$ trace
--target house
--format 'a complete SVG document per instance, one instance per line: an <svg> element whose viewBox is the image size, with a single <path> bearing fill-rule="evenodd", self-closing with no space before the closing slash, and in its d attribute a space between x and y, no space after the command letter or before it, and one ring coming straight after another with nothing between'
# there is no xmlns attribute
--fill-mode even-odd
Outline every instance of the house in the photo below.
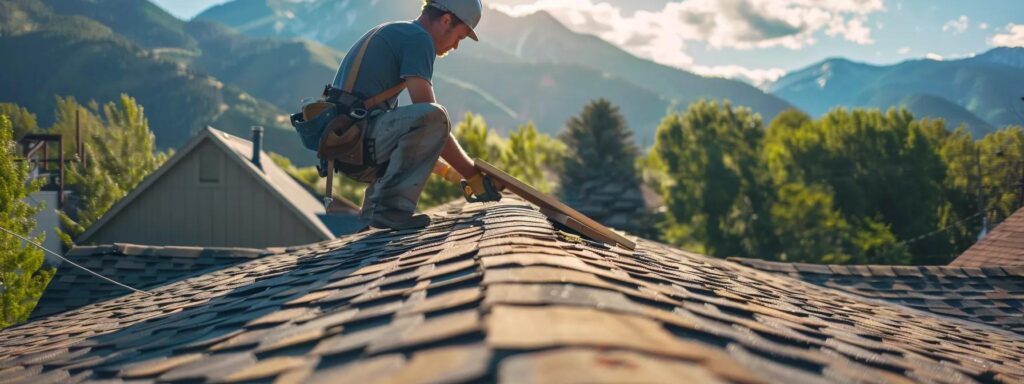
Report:
<svg viewBox="0 0 1024 384"><path fill-rule="evenodd" d="M455 203L426 212L434 218L428 228L400 231L372 230L304 246L268 250L268 254L152 287L145 293L128 293L0 331L0 381L29 383L99 381L340 383L413 382L500 382L787 383L866 382L1018 383L1024 381L1024 335L984 315L969 318L919 309L890 300L865 297L834 286L811 283L785 273L766 272L740 263L703 256L638 238L635 252L588 241L553 224L532 206L509 195L500 203ZM1017 268L1000 268L1002 283L1022 285L1024 274ZM78 253L77 258L100 258L110 250ZM980 270L960 268L958 272L971 276ZM1016 295L994 286L989 292Z"/></svg>
<svg viewBox="0 0 1024 384"><path fill-rule="evenodd" d="M972 267L997 266L1024 266L1024 207L1022 207L998 225L995 229L953 261L949 266Z"/></svg>
<svg viewBox="0 0 1024 384"><path fill-rule="evenodd" d="M167 246L230 247L261 248L311 243L335 238L337 235L351 233L362 227L356 214L357 208L350 203L328 216L322 203L270 159L262 149L262 128L254 129L254 142L248 141L212 128L206 128L194 137L171 158L76 239L76 244L111 244L116 243L159 244Z"/></svg>
<svg viewBox="0 0 1024 384"><path fill-rule="evenodd" d="M67 163L79 161L82 157L80 134L77 144L77 156L65 160L64 151L64 140L61 135L51 134L26 134L18 139L22 157L28 162L30 171L29 178L33 180L41 180L40 189L28 196L26 200L31 206L42 207L34 217L36 224L30 235L33 238L42 234L45 238L40 245L49 250L60 250L62 246L61 240L53 231L61 226L58 212L63 211L67 194L64 188L65 170ZM60 264L60 260L44 252L45 265L55 266Z"/></svg>

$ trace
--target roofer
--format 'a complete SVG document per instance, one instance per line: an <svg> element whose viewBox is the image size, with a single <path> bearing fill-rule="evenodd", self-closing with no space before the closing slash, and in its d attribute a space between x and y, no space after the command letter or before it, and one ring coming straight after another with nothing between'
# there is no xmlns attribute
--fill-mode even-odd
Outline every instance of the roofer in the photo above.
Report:
<svg viewBox="0 0 1024 384"><path fill-rule="evenodd" d="M364 140L355 140L358 149L349 151L370 166L350 168L341 162L324 160L346 157L324 149L329 131L336 131L335 141L342 141L347 128L340 130L329 124L322 138L318 137L322 176L332 175L336 169L356 179L370 183L366 190L360 217L371 226L379 228L406 229L427 226L430 222L429 216L414 213L421 191L440 155L463 179L467 200L490 201L501 199L489 179L477 171L473 161L458 144L451 132L451 121L446 109L436 102L432 81L435 57L443 56L456 49L464 38L478 39L474 29L481 19L482 7L480 0L426 0L418 20L385 23L368 32L355 43L342 62L333 83L323 92L326 98L341 107L356 106L338 113L335 119L360 121L365 120ZM398 95L406 87L413 105L398 106ZM300 127L293 115L293 125L305 135ZM365 101L365 109L357 108Z"/></svg>

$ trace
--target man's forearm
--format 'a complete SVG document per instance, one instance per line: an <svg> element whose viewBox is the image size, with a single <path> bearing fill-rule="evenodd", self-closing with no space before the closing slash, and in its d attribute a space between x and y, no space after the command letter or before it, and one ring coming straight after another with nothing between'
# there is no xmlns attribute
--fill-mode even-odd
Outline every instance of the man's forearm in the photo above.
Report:
<svg viewBox="0 0 1024 384"><path fill-rule="evenodd" d="M466 179L470 179L478 173L476 169L473 161L461 148L453 135L450 134L441 154L442 158L446 161L461 175Z"/></svg>

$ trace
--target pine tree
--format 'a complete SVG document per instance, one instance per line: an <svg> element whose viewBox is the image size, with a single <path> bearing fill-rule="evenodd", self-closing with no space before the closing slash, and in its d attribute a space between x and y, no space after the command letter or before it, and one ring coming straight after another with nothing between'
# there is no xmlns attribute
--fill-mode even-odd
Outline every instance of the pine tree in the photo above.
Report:
<svg viewBox="0 0 1024 384"><path fill-rule="evenodd" d="M43 251L5 232L0 231L0 329L27 319L53 274L54 270L42 268L44 259ZM16 160L18 153L14 141L12 124L5 115L0 115L0 226L27 238L35 226L35 216L43 207L38 206L34 207L25 202L26 198L40 188L41 182L28 180L28 164L24 162L19 164ZM42 243L44 235L40 234L33 239L36 243Z"/></svg>
<svg viewBox="0 0 1024 384"><path fill-rule="evenodd" d="M579 115L570 119L560 137L567 148L567 153L564 159L563 185L569 187L597 179L633 182L638 179L634 166L639 151L632 139L632 134L618 108L605 99L597 99L585 106Z"/></svg>
<svg viewBox="0 0 1024 384"><path fill-rule="evenodd" d="M639 151L632 139L632 132L627 125L618 108L605 99L596 99L585 106L579 115L570 119L560 137L566 148L562 163L561 194L566 203L596 220L612 227L635 232L642 229L640 223L644 221L645 211L643 196L640 189L640 177L635 165Z"/></svg>
<svg viewBox="0 0 1024 384"><path fill-rule="evenodd" d="M82 108L72 100L59 103L57 116L61 118L52 130L67 136L73 135L74 122L68 123L67 118L74 119L74 110L79 110L85 138L85 163L77 163L67 169L67 184L83 198L73 217L62 213L61 220L67 231L59 234L66 246L71 246L74 238L82 233L105 214L107 210L141 183L143 179L158 168L167 158L169 154L156 151L154 135L149 129L142 106L138 105L134 99L123 94L118 103L111 102L103 106L101 119L99 108L94 104L88 109Z"/></svg>

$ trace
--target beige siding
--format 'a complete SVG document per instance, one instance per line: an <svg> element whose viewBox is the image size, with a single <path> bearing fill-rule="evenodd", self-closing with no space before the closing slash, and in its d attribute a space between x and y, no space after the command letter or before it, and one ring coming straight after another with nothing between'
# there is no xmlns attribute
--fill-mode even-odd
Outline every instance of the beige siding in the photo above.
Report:
<svg viewBox="0 0 1024 384"><path fill-rule="evenodd" d="M263 247L307 244L322 240L308 225L299 221L297 214L286 206L235 161L229 158L213 143L207 140L184 158L94 234L88 242L94 244L106 244L118 242L170 246L237 247ZM200 155L204 153L220 160L220 183L200 183Z"/></svg>

